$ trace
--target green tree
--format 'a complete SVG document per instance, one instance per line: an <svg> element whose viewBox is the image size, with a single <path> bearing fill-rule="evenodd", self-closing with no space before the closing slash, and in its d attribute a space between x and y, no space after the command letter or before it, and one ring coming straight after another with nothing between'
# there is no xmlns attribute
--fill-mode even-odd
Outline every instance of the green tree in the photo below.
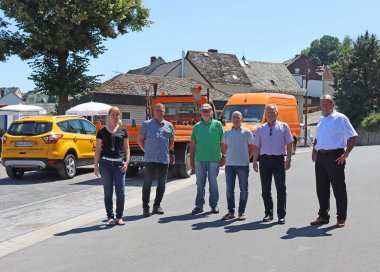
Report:
<svg viewBox="0 0 380 272"><path fill-rule="evenodd" d="M28 60L33 69L33 73L30 78L34 80L38 89L50 95L55 95L58 99L58 113L63 114L68 107L68 95L74 95L81 94L94 87L97 83L97 76L86 76L89 57L96 57L107 49L101 44L108 38L112 39L132 31L141 31L143 27L148 26L153 22L148 20L150 10L142 6L142 0L65 0L61 1L51 0L25 0L21 1L9 0L0 0L0 8L4 13L4 18L0 18L0 61L4 61L9 55L17 55L23 60Z"/></svg>
<svg viewBox="0 0 380 272"><path fill-rule="evenodd" d="M346 48L340 59L333 65L334 84L333 86L335 90L334 96L339 110L346 114L350 119L354 126L358 126L365 118L374 113L379 112L380 108L380 48L375 35L371 35L367 32L363 35L359 36L351 49Z"/></svg>
<svg viewBox="0 0 380 272"><path fill-rule="evenodd" d="M317 65L323 65L321 64L329 65L336 61L339 57L341 44L338 38L326 35L321 38L322 39L317 39L313 41L308 48L302 50L302 54L303 54L310 59L320 60L315 63Z"/></svg>

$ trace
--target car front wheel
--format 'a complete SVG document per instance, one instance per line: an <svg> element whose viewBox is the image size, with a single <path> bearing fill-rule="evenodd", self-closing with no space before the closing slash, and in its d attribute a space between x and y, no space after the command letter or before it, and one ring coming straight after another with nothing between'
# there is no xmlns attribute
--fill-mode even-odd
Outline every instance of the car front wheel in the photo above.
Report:
<svg viewBox="0 0 380 272"><path fill-rule="evenodd" d="M69 179L73 178L76 174L77 165L75 156L71 154L67 154L64 159L63 168L58 169L58 173L61 178L65 179Z"/></svg>

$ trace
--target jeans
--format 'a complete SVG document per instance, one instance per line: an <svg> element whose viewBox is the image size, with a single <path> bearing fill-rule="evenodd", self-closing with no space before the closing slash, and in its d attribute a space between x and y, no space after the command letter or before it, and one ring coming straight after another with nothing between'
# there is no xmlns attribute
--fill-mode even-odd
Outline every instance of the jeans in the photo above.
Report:
<svg viewBox="0 0 380 272"><path fill-rule="evenodd" d="M228 212L234 214L235 212L235 196L234 194L235 188L236 174L238 177L240 191L240 195L238 213L240 214L244 214L248 197L248 186L249 166L225 166L226 182L226 192L228 208Z"/></svg>
<svg viewBox="0 0 380 272"><path fill-rule="evenodd" d="M339 166L336 160L344 153L344 149L339 149L333 152L325 153L318 152L317 157L315 164L316 182L316 186L318 199L320 208L318 213L321 218L329 219L330 202L330 186L332 187L334 195L336 200L337 214L337 220L346 220L347 214L347 193L345 179L345 163Z"/></svg>
<svg viewBox="0 0 380 272"><path fill-rule="evenodd" d="M207 176L209 183L209 203L210 207L215 207L218 205L219 195L217 182L217 178L219 171L220 163L211 161L195 161L195 171L196 175L197 193L195 202L195 206L202 209L205 202L205 188Z"/></svg>
<svg viewBox="0 0 380 272"><path fill-rule="evenodd" d="M125 173L120 171L123 166L123 162L117 162L101 159L99 163L99 170L104 191L104 202L108 220L114 218L113 205L113 189L115 186L116 200L116 218L120 219L123 215L125 199Z"/></svg>
<svg viewBox="0 0 380 272"><path fill-rule="evenodd" d="M169 165L162 163L146 162L144 168L145 166L144 175L144 182L142 192L142 200L144 209L149 208L150 195L152 182L154 178L157 169L157 182L156 195L154 203L154 207L159 207L164 195L167 178L168 170Z"/></svg>
<svg viewBox="0 0 380 272"><path fill-rule="evenodd" d="M272 175L274 178L275 184L277 192L277 214L279 218L284 218L286 214L286 187L285 182L286 174L285 176L284 158L283 156L275 157L270 157L260 156L260 161L259 165L261 182L262 186L262 197L264 202L265 210L265 214L273 216L273 202L271 192Z"/></svg>

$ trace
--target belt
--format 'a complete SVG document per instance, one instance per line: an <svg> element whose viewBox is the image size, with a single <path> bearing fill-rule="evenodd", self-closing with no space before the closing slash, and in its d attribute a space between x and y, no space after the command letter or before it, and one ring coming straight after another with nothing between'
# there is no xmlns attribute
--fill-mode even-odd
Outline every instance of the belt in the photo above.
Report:
<svg viewBox="0 0 380 272"><path fill-rule="evenodd" d="M344 151L344 149L342 148L338 148L336 149L319 149L318 152L323 153L327 153L340 151Z"/></svg>
<svg viewBox="0 0 380 272"><path fill-rule="evenodd" d="M102 157L100 158L108 161L121 162L125 159L123 158L112 158Z"/></svg>
<svg viewBox="0 0 380 272"><path fill-rule="evenodd" d="M284 157L284 155L273 155L264 154L260 155L260 156L268 158L277 158Z"/></svg>

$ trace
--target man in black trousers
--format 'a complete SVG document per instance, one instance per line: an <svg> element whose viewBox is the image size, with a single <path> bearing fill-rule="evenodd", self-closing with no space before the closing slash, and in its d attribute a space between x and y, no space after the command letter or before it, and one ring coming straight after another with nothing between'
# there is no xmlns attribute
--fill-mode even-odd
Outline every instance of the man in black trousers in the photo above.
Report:
<svg viewBox="0 0 380 272"><path fill-rule="evenodd" d="M319 217L314 221L310 225L320 225L329 223L330 197L330 183L336 199L337 211L337 222L336 226L340 228L344 227L347 215L347 195L345 179L345 166L347 157L355 145L358 135L346 116L334 110L334 101L330 95L323 95L321 98L321 105L322 115L317 125L316 136L314 143L314 148L312 154L312 161L315 162L316 186L317 194L320 208L318 213Z"/></svg>

